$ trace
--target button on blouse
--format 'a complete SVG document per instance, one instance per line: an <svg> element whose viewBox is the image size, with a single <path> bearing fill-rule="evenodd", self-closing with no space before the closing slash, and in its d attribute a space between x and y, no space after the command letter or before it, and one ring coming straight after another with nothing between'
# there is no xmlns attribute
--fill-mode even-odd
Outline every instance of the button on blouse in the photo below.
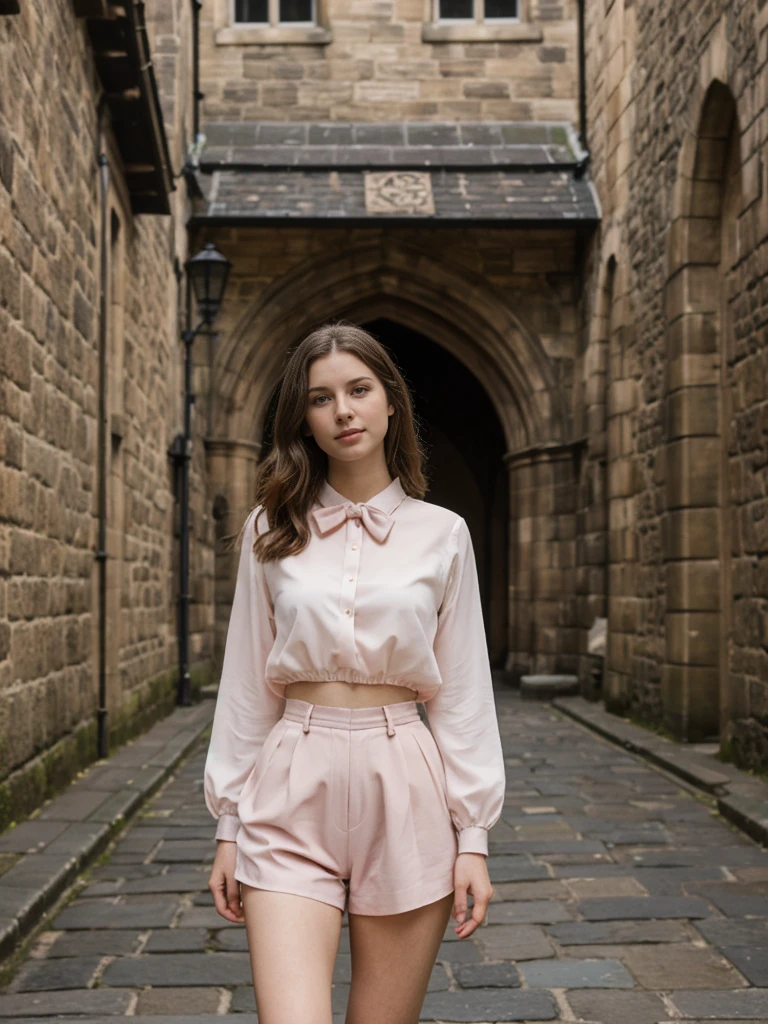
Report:
<svg viewBox="0 0 768 1024"><path fill-rule="evenodd" d="M367 684L386 683L409 687L424 708L444 766L448 807L458 838L458 851L488 854L488 831L500 818L505 792L505 774L473 547L466 521L451 510L407 495L397 478L366 503L352 503L325 481L308 516L311 539L302 552L270 562L260 563L252 551L255 533L269 529L265 509L257 505L246 520L204 780L206 806L217 821L216 838L234 840L239 829L238 798L266 736L283 714L286 684L297 681L344 681Z"/></svg>

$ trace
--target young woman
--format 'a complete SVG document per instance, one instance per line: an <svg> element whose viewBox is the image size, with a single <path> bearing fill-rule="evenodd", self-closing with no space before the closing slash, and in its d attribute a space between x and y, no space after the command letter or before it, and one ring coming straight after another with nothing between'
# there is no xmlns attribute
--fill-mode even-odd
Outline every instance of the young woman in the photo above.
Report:
<svg viewBox="0 0 768 1024"><path fill-rule="evenodd" d="M218 913L230 922L245 922L260 1024L330 1024L332 978L344 908L348 909L352 972L346 1024L416 1024L452 907L459 939L468 937L483 920L493 891L487 869L488 831L500 817L505 791L505 776L473 549L465 519L452 511L425 501L424 457L406 384L384 347L360 327L336 323L316 330L296 347L281 375L272 449L259 468L254 507L247 516L204 780L205 802L216 820L217 851L209 881ZM419 717L417 701L424 702L428 725ZM466 917L468 892L474 899Z"/></svg>

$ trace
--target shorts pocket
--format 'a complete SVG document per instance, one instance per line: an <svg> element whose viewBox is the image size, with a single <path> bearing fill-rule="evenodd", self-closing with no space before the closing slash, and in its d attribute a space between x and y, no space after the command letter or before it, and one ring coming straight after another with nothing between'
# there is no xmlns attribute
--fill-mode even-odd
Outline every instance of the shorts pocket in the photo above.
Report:
<svg viewBox="0 0 768 1024"><path fill-rule="evenodd" d="M263 777L286 731L288 721L282 717L272 728L268 734L258 754L255 762L244 784L240 797L240 802L247 798L252 799L259 783Z"/></svg>
<svg viewBox="0 0 768 1024"><path fill-rule="evenodd" d="M422 754L432 777L443 796L444 803L447 809L447 784L444 764L435 740L428 728L423 722L419 722L414 730L413 735Z"/></svg>

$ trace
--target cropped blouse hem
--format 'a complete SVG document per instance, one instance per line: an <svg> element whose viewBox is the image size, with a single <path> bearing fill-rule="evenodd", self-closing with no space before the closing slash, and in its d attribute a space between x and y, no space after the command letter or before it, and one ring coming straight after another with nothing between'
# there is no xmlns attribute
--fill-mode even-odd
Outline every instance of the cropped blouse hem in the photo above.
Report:
<svg viewBox="0 0 768 1024"><path fill-rule="evenodd" d="M468 826L458 831L458 853L478 853L488 857L488 828L480 826Z"/></svg>
<svg viewBox="0 0 768 1024"><path fill-rule="evenodd" d="M335 669L312 669L296 672L283 677L279 680L266 679L266 684L272 692L281 697L285 697L285 687L294 682L339 681L369 685L384 684L403 686L413 690L417 695L417 699L423 702L435 694L436 688L432 687L428 690L419 687L417 683L393 674L389 674L385 672L373 674L349 667L339 667Z"/></svg>

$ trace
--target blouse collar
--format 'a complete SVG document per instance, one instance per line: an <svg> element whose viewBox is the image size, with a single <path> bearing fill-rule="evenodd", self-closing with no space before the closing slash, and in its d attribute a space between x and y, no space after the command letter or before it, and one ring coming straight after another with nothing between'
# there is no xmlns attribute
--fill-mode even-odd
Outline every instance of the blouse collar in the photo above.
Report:
<svg viewBox="0 0 768 1024"><path fill-rule="evenodd" d="M393 512L407 495L398 476L393 479L389 485L362 504L374 507L388 514ZM349 499L334 489L325 478L318 494L318 500L323 506L327 506L344 503L351 503Z"/></svg>

